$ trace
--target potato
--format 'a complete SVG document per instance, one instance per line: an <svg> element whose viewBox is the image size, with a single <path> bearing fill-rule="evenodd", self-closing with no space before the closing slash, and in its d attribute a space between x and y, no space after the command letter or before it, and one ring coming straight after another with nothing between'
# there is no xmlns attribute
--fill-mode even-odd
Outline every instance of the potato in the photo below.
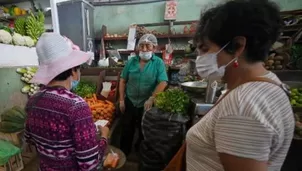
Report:
<svg viewBox="0 0 302 171"><path fill-rule="evenodd" d="M266 65L271 66L274 64L274 60L267 60L266 63Z"/></svg>
<svg viewBox="0 0 302 171"><path fill-rule="evenodd" d="M272 53L268 56L271 57L275 57L276 55L276 53Z"/></svg>
<svg viewBox="0 0 302 171"><path fill-rule="evenodd" d="M276 68L278 70L284 69L283 68L283 66L281 65L276 65L275 69Z"/></svg>
<svg viewBox="0 0 302 171"><path fill-rule="evenodd" d="M281 65L281 61L275 61L274 64L277 65Z"/></svg>
<svg viewBox="0 0 302 171"><path fill-rule="evenodd" d="M277 56L273 59L277 60L281 60L280 61L284 60L284 57L282 56Z"/></svg>

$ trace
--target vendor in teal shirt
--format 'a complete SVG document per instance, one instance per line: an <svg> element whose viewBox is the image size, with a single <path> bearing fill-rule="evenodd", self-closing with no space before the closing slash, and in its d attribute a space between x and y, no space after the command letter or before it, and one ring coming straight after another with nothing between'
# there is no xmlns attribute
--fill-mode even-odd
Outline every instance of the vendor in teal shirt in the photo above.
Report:
<svg viewBox="0 0 302 171"><path fill-rule="evenodd" d="M156 49L157 43L156 37L152 34L144 34L140 39L138 43L139 55L130 59L127 63L122 72L120 81L119 86L120 109L123 114L122 121L122 130L120 146L122 151L127 155L131 152L132 144L136 128L140 129L139 130L139 138L135 144L136 150L137 150L143 138L141 130L141 122L142 116L144 111L151 109L152 106L157 93L162 92L166 88L168 79L166 71L165 65L162 59L153 54Z"/></svg>

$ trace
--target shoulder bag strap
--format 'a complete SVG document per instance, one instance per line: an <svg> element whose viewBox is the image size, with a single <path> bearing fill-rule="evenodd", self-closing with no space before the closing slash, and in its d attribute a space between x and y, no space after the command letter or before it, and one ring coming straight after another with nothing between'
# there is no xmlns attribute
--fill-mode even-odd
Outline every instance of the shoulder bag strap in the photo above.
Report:
<svg viewBox="0 0 302 171"><path fill-rule="evenodd" d="M207 113L210 111L220 103L223 99L224 98L233 90L242 85L246 83L253 82L265 82L273 84L279 87L285 92L288 97L290 96L290 91L289 86L283 83L278 83L275 81L271 79L264 77L254 77L256 78L248 79L247 79L243 81L236 86L235 87L235 88L229 90L220 98L218 100Z"/></svg>

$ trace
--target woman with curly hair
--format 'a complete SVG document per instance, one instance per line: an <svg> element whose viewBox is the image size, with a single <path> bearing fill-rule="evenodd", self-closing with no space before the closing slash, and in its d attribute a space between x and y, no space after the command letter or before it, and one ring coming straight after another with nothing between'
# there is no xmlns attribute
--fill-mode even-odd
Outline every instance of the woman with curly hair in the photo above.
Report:
<svg viewBox="0 0 302 171"><path fill-rule="evenodd" d="M277 85L282 83L275 74L265 69L263 63L267 57L272 44L277 40L281 32L282 21L278 7L273 3L266 0L254 0L244 1L234 0L209 10L201 16L200 23L195 38L199 55L196 61L196 67L199 74L203 78L208 77L214 79L221 79L227 83L228 89L232 90L196 124L188 131L186 139L187 144L186 149L186 165L188 171L279 171L284 161L293 137L294 127L294 115L289 100L285 91ZM256 81L244 82L247 80L256 80L259 79L266 79L276 83L274 84L263 81Z"/></svg>

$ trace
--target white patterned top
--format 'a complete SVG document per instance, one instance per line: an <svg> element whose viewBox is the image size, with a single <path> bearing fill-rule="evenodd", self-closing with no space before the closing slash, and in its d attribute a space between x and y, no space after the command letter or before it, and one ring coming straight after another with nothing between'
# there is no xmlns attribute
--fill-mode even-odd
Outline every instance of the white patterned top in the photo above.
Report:
<svg viewBox="0 0 302 171"><path fill-rule="evenodd" d="M187 171L224 171L218 153L224 153L240 157L252 159L260 161L269 161L268 171L279 171L284 161L293 137L294 127L295 123L294 116L289 100L285 92L280 88L273 84L265 82L252 82L241 85L232 91L214 108L188 131L186 139L187 143L187 151L186 155L187 165ZM264 76L280 83L281 83L277 76L271 72Z"/></svg>

